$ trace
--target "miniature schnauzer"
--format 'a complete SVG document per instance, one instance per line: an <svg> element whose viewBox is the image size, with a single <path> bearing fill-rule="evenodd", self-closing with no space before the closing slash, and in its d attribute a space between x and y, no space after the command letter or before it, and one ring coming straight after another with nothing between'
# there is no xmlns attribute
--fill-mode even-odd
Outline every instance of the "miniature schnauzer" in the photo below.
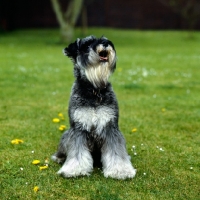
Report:
<svg viewBox="0 0 200 200"><path fill-rule="evenodd" d="M73 85L70 99L68 112L70 121L70 128L63 135L60 141L57 152L52 157L53 160L59 163L64 163L60 170L56 173L63 175L65 177L74 177L82 175L89 175L92 171L94 165L101 162L104 176L119 179L133 178L137 172L132 166L129 155L127 154L125 140L118 127L118 119L119 113L117 100L111 85L108 81L109 77L114 71L116 67L116 52L113 43L106 38L105 37L97 38L93 36L89 36L83 39L78 39L73 43L64 49L64 54L70 58L74 65L74 74L76 79Z"/></svg>

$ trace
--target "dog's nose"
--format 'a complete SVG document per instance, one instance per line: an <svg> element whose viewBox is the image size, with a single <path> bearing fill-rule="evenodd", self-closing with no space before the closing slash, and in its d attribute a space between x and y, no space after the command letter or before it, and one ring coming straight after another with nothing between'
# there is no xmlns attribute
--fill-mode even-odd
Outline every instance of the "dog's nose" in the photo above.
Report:
<svg viewBox="0 0 200 200"><path fill-rule="evenodd" d="M103 57L107 57L108 53L106 50L102 50L104 51L99 52L99 56Z"/></svg>

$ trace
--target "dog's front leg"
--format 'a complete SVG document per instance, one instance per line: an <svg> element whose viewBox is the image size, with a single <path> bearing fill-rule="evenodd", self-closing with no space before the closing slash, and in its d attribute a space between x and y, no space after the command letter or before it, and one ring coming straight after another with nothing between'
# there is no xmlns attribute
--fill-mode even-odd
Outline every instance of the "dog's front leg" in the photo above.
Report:
<svg viewBox="0 0 200 200"><path fill-rule="evenodd" d="M80 133L80 130L77 134L77 130L72 130L74 131L73 135L66 146L67 154L67 158L62 167L57 173L62 175L65 177L74 177L82 175L89 175L93 168L93 160L90 152L89 151L88 146L87 148L86 136L84 133Z"/></svg>
<svg viewBox="0 0 200 200"><path fill-rule="evenodd" d="M106 177L110 177L114 178L119 179L133 178L134 177L136 173L136 169L134 169L131 163L130 158L127 153L125 145L125 141L120 131L118 130L107 130L106 139L105 143L102 147L102 160L104 176Z"/></svg>

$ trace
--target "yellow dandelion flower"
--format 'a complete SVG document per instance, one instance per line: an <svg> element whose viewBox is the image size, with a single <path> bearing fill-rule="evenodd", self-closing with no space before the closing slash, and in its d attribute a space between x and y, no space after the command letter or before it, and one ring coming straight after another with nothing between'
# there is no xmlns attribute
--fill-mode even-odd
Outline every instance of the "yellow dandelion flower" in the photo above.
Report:
<svg viewBox="0 0 200 200"><path fill-rule="evenodd" d="M36 165L40 163L40 160L34 160L33 159L32 164Z"/></svg>
<svg viewBox="0 0 200 200"><path fill-rule="evenodd" d="M65 130L61 127L59 127L59 130L61 131Z"/></svg>
<svg viewBox="0 0 200 200"><path fill-rule="evenodd" d="M133 128L132 131L132 132L136 132L137 130L137 128Z"/></svg>
<svg viewBox="0 0 200 200"><path fill-rule="evenodd" d="M39 169L42 170L47 169L49 167L46 165L44 166L40 166Z"/></svg>
<svg viewBox="0 0 200 200"><path fill-rule="evenodd" d="M162 108L162 112L165 112L167 110L164 108Z"/></svg>
<svg viewBox="0 0 200 200"><path fill-rule="evenodd" d="M39 191L39 187L37 186L36 186L33 188L34 192L38 192Z"/></svg>
<svg viewBox="0 0 200 200"><path fill-rule="evenodd" d="M66 126L64 125L60 125L59 130L62 131L66 129Z"/></svg>
<svg viewBox="0 0 200 200"><path fill-rule="evenodd" d="M60 121L60 119L58 118L54 118L52 121L55 123L59 123Z"/></svg>
<svg viewBox="0 0 200 200"><path fill-rule="evenodd" d="M15 139L10 142L13 144L19 144L25 142L23 140L19 139Z"/></svg>
<svg viewBox="0 0 200 200"><path fill-rule="evenodd" d="M58 114L58 115L61 120L64 120L64 115L61 113Z"/></svg>

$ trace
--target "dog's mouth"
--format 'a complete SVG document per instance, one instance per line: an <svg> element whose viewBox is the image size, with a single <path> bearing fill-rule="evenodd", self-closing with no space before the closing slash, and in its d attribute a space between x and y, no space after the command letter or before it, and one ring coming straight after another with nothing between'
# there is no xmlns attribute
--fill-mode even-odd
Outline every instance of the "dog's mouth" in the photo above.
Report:
<svg viewBox="0 0 200 200"><path fill-rule="evenodd" d="M104 50L103 50L98 53L99 55L99 57L100 61L107 62L108 60L108 51Z"/></svg>

